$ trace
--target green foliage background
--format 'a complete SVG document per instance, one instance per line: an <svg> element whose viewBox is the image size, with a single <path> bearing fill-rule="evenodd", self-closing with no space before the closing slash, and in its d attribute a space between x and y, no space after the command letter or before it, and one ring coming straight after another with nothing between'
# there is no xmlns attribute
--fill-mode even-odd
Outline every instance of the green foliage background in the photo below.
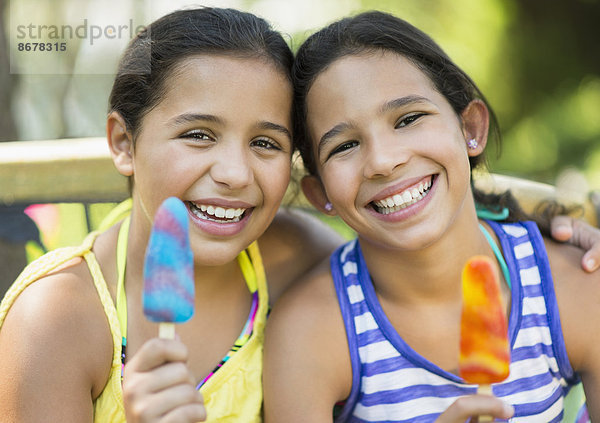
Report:
<svg viewBox="0 0 600 423"><path fill-rule="evenodd" d="M474 79L488 98L498 115L503 134L502 157L496 158L491 149L490 159L493 171L521 176L543 182L555 183L558 175L566 169L576 169L585 175L588 184L581 189L600 189L600 31L600 0L203 0L196 3L238 8L258 14L273 22L276 28L289 34L294 49L314 30L335 19L369 9L385 10L407 20L431 35ZM120 51L101 52L100 48L86 49L82 42L80 48L70 48L63 65L74 70L61 75L3 75L2 91L9 91L9 99L0 105L2 119L12 114L17 132L0 123L0 139L38 139L103 136L107 102L113 75L84 75L75 68L83 63L117 63ZM125 0L116 3L138 22L149 22L170 11L195 3L175 0ZM30 9L43 23L49 19L66 20L73 7L80 8L96 0L12 0L12 4L31 3ZM0 0L0 6L6 33L10 22L6 0ZM31 19L26 15L15 15L13 21ZM106 10L117 0L106 0Z"/></svg>
<svg viewBox="0 0 600 423"><path fill-rule="evenodd" d="M498 115L503 136L502 155L498 158L488 151L493 171L522 176L544 182L555 183L560 172L573 167L584 173L590 188L600 189L600 28L600 2L592 0L549 1L543 0L527 0L395 1L363 0L361 5L366 8L383 8L405 18L434 37L457 63L471 75L488 98Z"/></svg>

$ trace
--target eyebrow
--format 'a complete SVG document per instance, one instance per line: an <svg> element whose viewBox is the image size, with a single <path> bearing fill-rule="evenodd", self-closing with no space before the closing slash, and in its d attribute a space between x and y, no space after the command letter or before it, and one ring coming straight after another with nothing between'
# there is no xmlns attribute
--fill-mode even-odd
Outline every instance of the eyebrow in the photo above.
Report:
<svg viewBox="0 0 600 423"><path fill-rule="evenodd" d="M328 143L336 136L343 132L353 128L355 126L351 123L347 122L343 122L336 125L325 133L320 139L318 145L318 151L317 153L320 157L321 152Z"/></svg>
<svg viewBox="0 0 600 423"><path fill-rule="evenodd" d="M380 109L380 113L385 113L398 108L413 104L430 104L431 102L425 97L414 95L410 95L404 97L398 98L385 103L384 103ZM355 125L349 122L342 122L329 129L320 139L318 145L318 155L320 155L321 151L331 139L343 132L354 127Z"/></svg>
<svg viewBox="0 0 600 423"><path fill-rule="evenodd" d="M220 124L224 124L224 121L220 118L214 115L207 114L187 113L178 116L169 121L167 125L176 126L192 122L204 121L216 123ZM259 129L266 130L273 130L281 133L287 137L291 142L292 138L291 132L284 126L268 121L261 121L255 126Z"/></svg>
<svg viewBox="0 0 600 423"><path fill-rule="evenodd" d="M380 110L383 113L408 105L419 104L431 104L431 101L424 97L416 95L411 95L392 100L383 104Z"/></svg>
<svg viewBox="0 0 600 423"><path fill-rule="evenodd" d="M203 121L207 121L217 123L223 123L222 119L216 116L212 115L206 114L186 113L175 117L168 122L168 126L176 126L192 122Z"/></svg>
<svg viewBox="0 0 600 423"><path fill-rule="evenodd" d="M292 136L290 131L285 127L281 125L272 122L266 121L262 121L257 124L258 129L269 130L273 130L278 132L286 136L290 141L292 140Z"/></svg>

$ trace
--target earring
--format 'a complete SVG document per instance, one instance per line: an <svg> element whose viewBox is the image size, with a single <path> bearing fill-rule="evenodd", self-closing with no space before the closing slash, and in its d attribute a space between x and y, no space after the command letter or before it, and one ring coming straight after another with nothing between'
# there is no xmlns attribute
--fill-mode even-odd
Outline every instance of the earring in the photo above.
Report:
<svg viewBox="0 0 600 423"><path fill-rule="evenodd" d="M474 138L472 139L470 139L467 143L468 148L472 150L476 149L478 147L478 143L476 139Z"/></svg>
<svg viewBox="0 0 600 423"><path fill-rule="evenodd" d="M328 202L324 205L324 209L329 212L333 210L333 207L331 203L329 202Z"/></svg>

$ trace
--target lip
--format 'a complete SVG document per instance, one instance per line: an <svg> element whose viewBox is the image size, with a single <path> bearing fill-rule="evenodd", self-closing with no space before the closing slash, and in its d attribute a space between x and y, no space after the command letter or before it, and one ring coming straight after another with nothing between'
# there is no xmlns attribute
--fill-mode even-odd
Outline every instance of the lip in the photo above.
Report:
<svg viewBox="0 0 600 423"><path fill-rule="evenodd" d="M247 209L254 208L252 204L245 202L236 200L236 201L227 200L219 198L200 198L202 199L191 200L187 200L198 205L203 204L217 206L225 208L243 208Z"/></svg>
<svg viewBox="0 0 600 423"><path fill-rule="evenodd" d="M255 208L247 203L239 201L231 201L220 199L202 199L193 201L196 205L204 204L227 208L242 208L246 209L240 220L236 222L228 222L222 223L200 218L190 209L190 205L188 201L185 202L191 224L206 234L221 237L227 237L234 236L241 232L248 222Z"/></svg>
<svg viewBox="0 0 600 423"><path fill-rule="evenodd" d="M437 174L430 174L423 177L417 177L405 180L399 183L386 188L381 191L368 201L367 205L373 202L378 201L402 192L408 189L419 185L419 183L432 179ZM434 180L435 183L435 177Z"/></svg>
<svg viewBox="0 0 600 423"><path fill-rule="evenodd" d="M366 208L369 213L379 219L388 222L397 222L405 220L421 212L426 207L433 197L437 188L438 176L436 173L425 177L421 177L407 180L400 184L395 185L384 190L377 194L373 201L378 201L403 191L414 186L432 177L432 184L426 196L422 199L411 205L392 213L386 214L378 213L372 206L370 201L366 206Z"/></svg>

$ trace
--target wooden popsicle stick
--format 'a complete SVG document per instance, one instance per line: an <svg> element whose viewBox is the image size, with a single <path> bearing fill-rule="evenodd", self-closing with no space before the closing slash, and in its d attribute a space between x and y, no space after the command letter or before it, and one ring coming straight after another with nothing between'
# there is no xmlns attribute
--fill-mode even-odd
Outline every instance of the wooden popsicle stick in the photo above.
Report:
<svg viewBox="0 0 600 423"><path fill-rule="evenodd" d="M175 324L173 323L165 322L159 324L159 338L166 339L174 339L175 337Z"/></svg>
<svg viewBox="0 0 600 423"><path fill-rule="evenodd" d="M478 394L487 395L493 395L491 385L479 385L477 391ZM484 423L493 422L494 420L495 419L491 416L487 415L482 415L478 416L478 423Z"/></svg>

